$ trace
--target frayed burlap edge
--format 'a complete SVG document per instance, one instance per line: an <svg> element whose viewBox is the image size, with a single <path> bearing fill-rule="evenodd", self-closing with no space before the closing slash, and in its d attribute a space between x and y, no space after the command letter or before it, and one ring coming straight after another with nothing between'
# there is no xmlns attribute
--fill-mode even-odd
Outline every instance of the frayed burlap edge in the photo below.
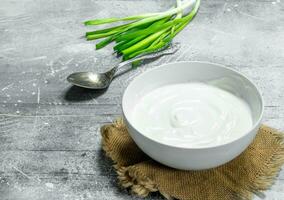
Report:
<svg viewBox="0 0 284 200"><path fill-rule="evenodd" d="M134 166L130 166L126 167L124 166L120 166L114 161L117 160L112 148L109 144L109 139L106 133L106 125L101 128L102 137L102 147L108 157L112 159L114 163L113 167L115 168L118 175L119 184L124 188L127 188L131 190L131 192L141 197L146 197L152 192L158 192L167 199L170 200L175 199L175 198L159 190L158 185L152 180L141 172ZM284 163L284 135L279 132L275 130L271 133L276 141L275 141L279 146L279 151L273 153L272 156L262 165L264 166L262 172L257 176L253 182L249 183L247 187L243 188L239 194L234 194L238 199L245 200L250 200L253 194L254 194L260 197L264 197L263 191L269 189L274 182L281 168ZM124 126L122 119L117 119L112 125L118 128L120 128ZM261 128L269 128L264 126Z"/></svg>
<svg viewBox="0 0 284 200"><path fill-rule="evenodd" d="M250 183L249 188L247 188L247 192L250 193L254 193L256 195L260 197L264 197L263 191L268 189L272 186L276 179L281 169L281 167L284 163L284 137L283 133L279 132L276 130L271 128L264 125L262 125L261 129L271 129L271 135L275 138L275 142L279 145L279 147L278 151L274 151L270 158L267 159L265 163L263 163L262 173L261 173L255 178L254 182ZM248 194L248 197L252 195Z"/></svg>
<svg viewBox="0 0 284 200"><path fill-rule="evenodd" d="M278 151L275 150L271 156L261 165L263 166L261 171L258 175L253 181L254 182L248 182L247 186L243 186L241 189L240 193L236 194L235 192L234 196L241 200L249 200L252 198L252 194L254 194L259 197L261 198L265 198L265 196L263 192L271 187L275 181L281 169L281 167L284 163L284 137L283 133L271 128L264 125L263 124L261 128L266 130L269 129L271 130L271 134L274 139L275 139L275 143L278 144Z"/></svg>
<svg viewBox="0 0 284 200"><path fill-rule="evenodd" d="M154 192L158 192L158 188L156 184L149 178L145 175L140 172L135 166L130 166L126 167L122 166L115 162L117 160L116 156L113 152L112 148L109 144L109 138L106 131L106 126L101 127L102 139L102 147L108 157L110 157L114 163L113 167L115 168L118 175L119 184L124 188L127 188L131 190L131 192L141 197L145 197L149 195L149 193ZM114 127L119 128L123 127L123 121L121 118L117 120L112 124ZM159 192L167 199L173 199L168 195L161 192Z"/></svg>

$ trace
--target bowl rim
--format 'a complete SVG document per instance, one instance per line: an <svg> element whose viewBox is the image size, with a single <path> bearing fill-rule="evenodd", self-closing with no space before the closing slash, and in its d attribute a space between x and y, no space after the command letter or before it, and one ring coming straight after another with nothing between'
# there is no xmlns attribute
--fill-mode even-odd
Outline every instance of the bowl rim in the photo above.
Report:
<svg viewBox="0 0 284 200"><path fill-rule="evenodd" d="M201 149L203 150L215 148L224 146L229 145L247 136L248 135L255 129L259 126L263 118L264 108L264 103L263 96L260 89L258 88L254 82L241 72L238 71L221 64L207 61L201 61L195 60L197 61L178 61L162 64L142 72L133 78L124 91L122 98L122 110L124 118L126 119L129 124L136 132L155 143L157 143L168 147L180 149L187 149L196 150ZM125 110L125 106L124 104L126 97L125 97L130 85L139 77L158 69L162 68L168 65L179 64L181 63L193 63L208 64L216 66L233 72L236 73L246 79L255 89L259 97L261 106L261 112L258 118L253 124L253 126L245 133L238 137L225 143L220 144L201 147L182 147L177 145L173 145L161 142L154 139L142 133L135 127L133 125L127 116Z"/></svg>

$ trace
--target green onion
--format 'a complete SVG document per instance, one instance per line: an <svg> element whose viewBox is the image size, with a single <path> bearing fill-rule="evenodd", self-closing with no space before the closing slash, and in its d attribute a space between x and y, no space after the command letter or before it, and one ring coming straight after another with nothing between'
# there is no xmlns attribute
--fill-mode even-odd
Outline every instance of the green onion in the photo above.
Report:
<svg viewBox="0 0 284 200"><path fill-rule="evenodd" d="M94 40L106 38L96 44L96 49L101 49L112 42L116 42L114 49L117 53L123 55L123 60L127 60L145 53L149 53L157 51L159 49L163 48L169 44L175 36L189 24L197 13L200 4L200 0L189 0L183 3L179 0L176 0L177 4L176 7L164 12L144 14L122 18L114 18L90 20L83 23L88 26L93 25L97 25L123 21L131 21L125 24L104 29L88 32L86 34L87 40ZM194 5L192 9L189 13L185 14L184 10L191 6L193 3Z"/></svg>

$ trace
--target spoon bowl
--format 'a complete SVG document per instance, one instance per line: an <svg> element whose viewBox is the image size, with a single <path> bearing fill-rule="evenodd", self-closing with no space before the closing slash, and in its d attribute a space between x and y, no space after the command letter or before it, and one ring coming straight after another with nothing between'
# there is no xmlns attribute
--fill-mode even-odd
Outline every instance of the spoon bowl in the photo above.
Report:
<svg viewBox="0 0 284 200"><path fill-rule="evenodd" d="M77 85L75 86L91 89L102 89L107 88L110 84L112 80L111 76L110 78L110 73L102 73L84 72L79 72L71 74L67 78L67 80L74 85Z"/></svg>

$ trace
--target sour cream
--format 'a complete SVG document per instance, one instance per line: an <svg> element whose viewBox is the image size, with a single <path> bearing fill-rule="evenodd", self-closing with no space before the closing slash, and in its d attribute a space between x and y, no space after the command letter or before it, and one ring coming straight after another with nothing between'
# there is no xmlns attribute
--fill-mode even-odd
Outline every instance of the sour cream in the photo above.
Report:
<svg viewBox="0 0 284 200"><path fill-rule="evenodd" d="M246 133L252 126L252 115L248 104L242 99L227 91L211 85L203 83L196 82L194 83L187 83L167 85L151 91L138 100L134 108L132 119L133 125L141 132L154 140L170 145L182 147L204 147L217 145L226 143L235 139Z"/></svg>

